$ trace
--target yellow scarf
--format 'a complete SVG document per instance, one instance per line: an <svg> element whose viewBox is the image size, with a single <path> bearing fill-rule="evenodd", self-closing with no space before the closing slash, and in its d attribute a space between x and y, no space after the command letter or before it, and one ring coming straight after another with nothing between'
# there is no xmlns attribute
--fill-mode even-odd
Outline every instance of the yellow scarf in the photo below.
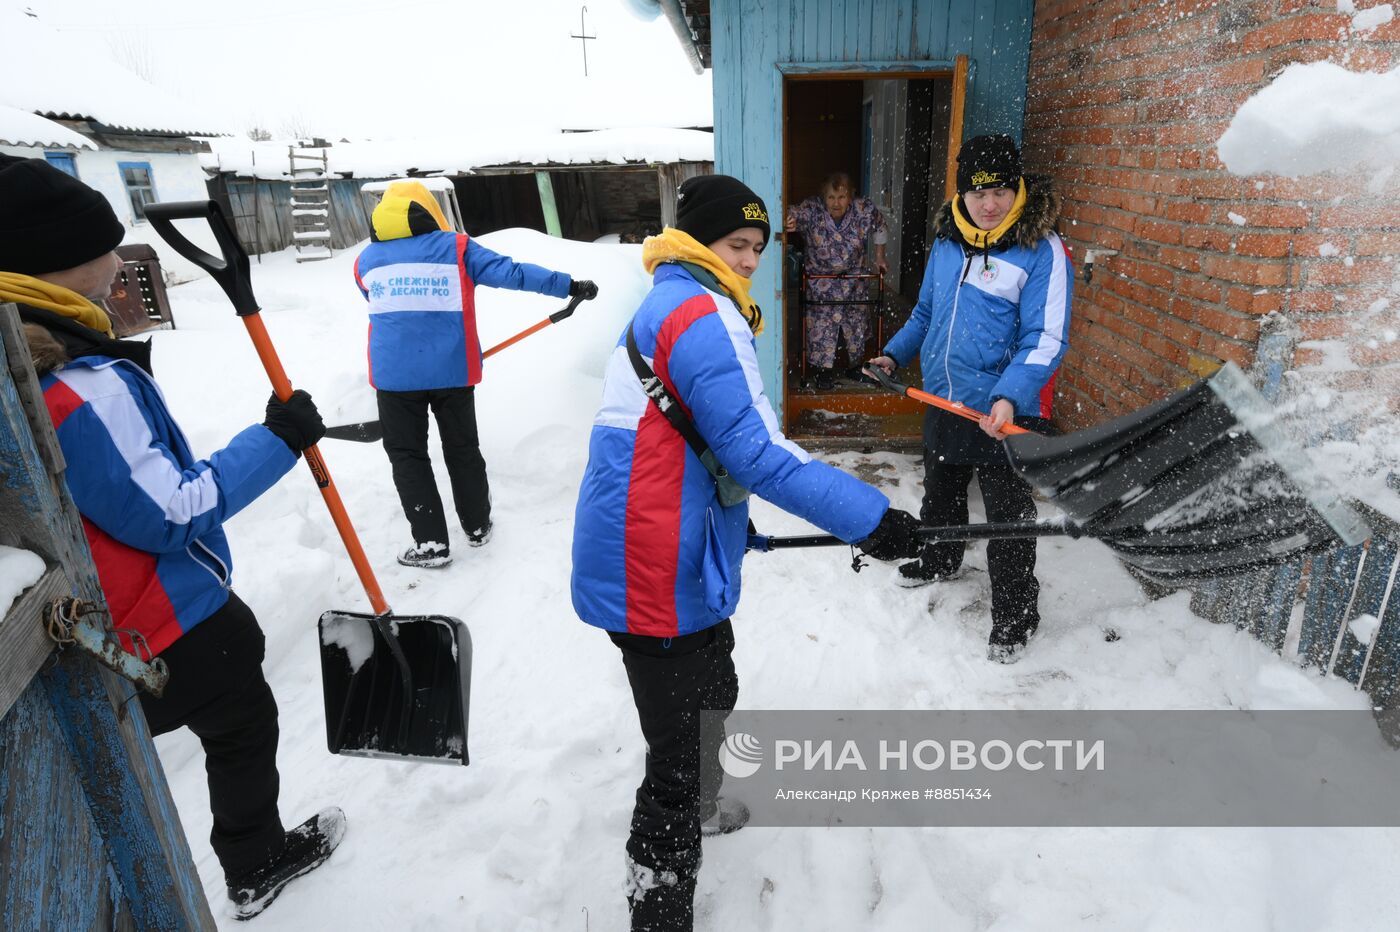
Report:
<svg viewBox="0 0 1400 932"><path fill-rule="evenodd" d="M643 242L643 264L647 273L654 273L657 266L666 262L680 261L694 263L714 275L723 289L734 301L756 337L763 332L762 314L756 303L750 296L751 279L740 277L713 252L686 233L678 229L666 227L660 235L649 237Z"/></svg>
<svg viewBox="0 0 1400 932"><path fill-rule="evenodd" d="M15 302L51 311L89 328L103 333L110 338L115 337L108 314L93 302L71 290L28 275L0 271L0 301Z"/></svg>
<svg viewBox="0 0 1400 932"><path fill-rule="evenodd" d="M1017 195L1009 212L1000 224L992 230L983 230L967 219L961 195L954 195L953 218L965 241L974 249L985 249L995 244L1019 219L1026 205L1027 193L1024 178L1019 182Z"/></svg>

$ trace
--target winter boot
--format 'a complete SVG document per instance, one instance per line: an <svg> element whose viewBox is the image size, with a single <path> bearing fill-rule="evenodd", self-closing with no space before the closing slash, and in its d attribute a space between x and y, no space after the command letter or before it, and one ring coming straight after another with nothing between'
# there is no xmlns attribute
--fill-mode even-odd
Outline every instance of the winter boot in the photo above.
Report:
<svg viewBox="0 0 1400 932"><path fill-rule="evenodd" d="M926 548L919 559L899 565L896 582L903 588L918 588L936 582L954 579L962 575L963 569L961 562L955 566L948 566L949 560L937 557L935 548Z"/></svg>
<svg viewBox="0 0 1400 932"><path fill-rule="evenodd" d="M737 800L731 800L721 796L716 801L716 810L701 825L701 837L712 837L736 832L747 824L750 818L750 811L746 804Z"/></svg>
<svg viewBox="0 0 1400 932"><path fill-rule="evenodd" d="M1038 621L1032 619L1028 626L1023 622L1015 625L1000 625L994 622L988 645L987 657L990 661L1006 664L1016 663L1020 660L1030 640L1038 630Z"/></svg>
<svg viewBox="0 0 1400 932"><path fill-rule="evenodd" d="M452 559L448 546L431 543L425 543L411 547L398 556L398 562L405 566L424 568L436 568L443 567L451 563Z"/></svg>
<svg viewBox="0 0 1400 932"><path fill-rule="evenodd" d="M628 856L625 889L630 915L632 932L692 932L694 920L694 899L696 879L693 873L683 877L674 871L654 869L643 865Z"/></svg>
<svg viewBox="0 0 1400 932"><path fill-rule="evenodd" d="M489 519L484 527L473 530L466 530L469 547L480 547L486 544L490 540L493 524Z"/></svg>
<svg viewBox="0 0 1400 932"><path fill-rule="evenodd" d="M835 389L835 380L833 370L826 368L822 368L817 370L815 377L815 388L819 391L829 391Z"/></svg>
<svg viewBox="0 0 1400 932"><path fill-rule="evenodd" d="M346 825L343 811L337 807L329 807L286 833L282 852L264 867L228 881L228 894L233 906L235 918L239 920L251 919L266 909L290 881L310 872L323 863L337 847L344 835Z"/></svg>

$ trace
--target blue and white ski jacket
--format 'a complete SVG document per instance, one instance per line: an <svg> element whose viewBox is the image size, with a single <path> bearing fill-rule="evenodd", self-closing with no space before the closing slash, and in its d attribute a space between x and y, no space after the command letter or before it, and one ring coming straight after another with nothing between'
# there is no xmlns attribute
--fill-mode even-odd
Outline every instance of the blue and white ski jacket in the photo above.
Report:
<svg viewBox="0 0 1400 932"><path fill-rule="evenodd" d="M1067 348L1073 281L1072 269L1065 245L1053 230L1058 211L1059 198L1042 186L1031 187L1029 178L1027 204L1020 219L986 254L966 248L952 221L951 204L945 204L935 222L936 235L917 303L905 325L888 342L883 351L902 366L920 354L924 390L983 411L1001 397L1012 402L1017 416L1050 417L1054 375Z"/></svg>
<svg viewBox="0 0 1400 932"><path fill-rule="evenodd" d="M572 277L500 255L460 234L448 231L436 231L370 243L355 261L355 279L369 304L369 383L384 391L409 391L470 386L482 379L482 352L477 331L474 298L475 285L536 292L557 297L567 297Z"/></svg>
<svg viewBox="0 0 1400 932"><path fill-rule="evenodd" d="M207 460L196 460L155 382L135 363L94 354L76 359L41 379L46 404L67 464L66 481L80 514L114 625L140 632L152 653L159 653L227 603L233 564L221 525L268 489L297 462L288 445L262 425L249 426Z"/></svg>
<svg viewBox="0 0 1400 932"><path fill-rule="evenodd" d="M645 395L627 354L624 330L606 367L602 406L596 415L576 512L573 545L572 599L581 620L611 631L666 637L695 633L730 617L738 604L748 519L748 502L725 508L718 501L715 480L678 432ZM890 505L887 498L872 486L815 459L780 433L774 412L763 389L751 330L728 296L708 290L678 264L662 264L655 272L654 285L631 322L638 349L693 421L698 432L734 479L750 491L850 543L868 538Z"/></svg>

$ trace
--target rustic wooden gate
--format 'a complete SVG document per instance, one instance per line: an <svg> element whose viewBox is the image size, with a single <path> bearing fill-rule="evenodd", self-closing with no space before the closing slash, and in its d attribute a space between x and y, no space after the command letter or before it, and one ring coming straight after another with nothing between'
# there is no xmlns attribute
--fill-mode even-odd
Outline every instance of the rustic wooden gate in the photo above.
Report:
<svg viewBox="0 0 1400 932"><path fill-rule="evenodd" d="M13 304L0 307L0 543L35 553L43 560L47 571L9 607L0 624L0 929L16 932L31 930L199 930L215 928L177 813L131 683L72 647L58 651L42 620L52 601L68 596L102 605L102 597L79 517L63 482L64 462L39 391Z"/></svg>

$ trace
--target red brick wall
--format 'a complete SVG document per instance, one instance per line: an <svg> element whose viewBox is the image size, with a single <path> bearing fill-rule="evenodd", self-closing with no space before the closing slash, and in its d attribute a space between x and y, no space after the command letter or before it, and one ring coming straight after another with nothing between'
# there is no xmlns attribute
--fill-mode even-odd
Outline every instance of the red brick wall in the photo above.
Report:
<svg viewBox="0 0 1400 932"><path fill-rule="evenodd" d="M1059 382L1057 416L1066 427L1081 427L1141 406L1211 372L1226 359L1247 365L1253 357L1262 315L1281 311L1298 326L1303 340L1346 338L1351 361L1364 368L1400 372L1400 341L1356 339L1377 299L1400 307L1400 260L1400 178L1378 196L1343 178L1230 175L1214 150L1237 108L1290 63L1328 59L1354 70L1386 71L1400 64L1400 17L1371 32L1352 34L1350 15L1338 13L1335 0L1190 0L1150 4L1135 0L1044 0L1036 3L1025 132L1027 169L1050 173L1067 199L1061 229L1074 248L1078 270L1088 249L1117 249L1120 255L1096 262L1091 285L1077 277L1071 341ZM1301 366L1320 362L1319 350L1303 348L1294 361ZM1352 374L1338 379L1359 383L1369 376ZM1337 254L1320 255L1324 243Z"/></svg>

